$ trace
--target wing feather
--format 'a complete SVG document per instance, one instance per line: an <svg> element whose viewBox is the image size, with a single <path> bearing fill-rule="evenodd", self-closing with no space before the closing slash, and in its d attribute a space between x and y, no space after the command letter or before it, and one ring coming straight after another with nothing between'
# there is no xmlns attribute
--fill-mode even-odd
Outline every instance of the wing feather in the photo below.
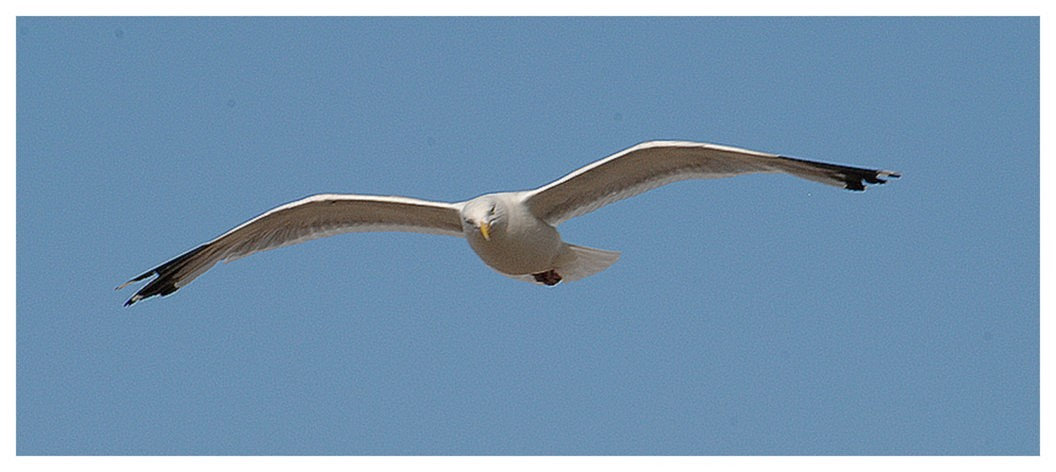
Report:
<svg viewBox="0 0 1056 472"><path fill-rule="evenodd" d="M383 231L403 231L462 236L458 204L435 202L401 197L329 194L320 194L289 203L270 210L238 226L222 235L138 276L118 287L119 289L154 275L158 275L128 300L126 306L155 295L167 295L186 285L220 261L236 260L254 253L348 232Z"/></svg>
<svg viewBox="0 0 1056 472"><path fill-rule="evenodd" d="M826 184L853 190L865 190L865 183L882 184L887 177L898 178L899 174L893 172L844 166L811 161L713 144L675 141L652 141L642 143L579 169L554 182L527 193L524 200L534 215L553 225L590 212L609 204L667 184L683 180L721 178L754 173L784 173Z"/></svg>

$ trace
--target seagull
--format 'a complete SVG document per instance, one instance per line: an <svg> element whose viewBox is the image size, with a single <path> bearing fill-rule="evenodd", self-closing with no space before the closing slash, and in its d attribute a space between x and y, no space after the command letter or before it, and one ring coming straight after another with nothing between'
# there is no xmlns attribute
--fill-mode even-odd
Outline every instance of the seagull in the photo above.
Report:
<svg viewBox="0 0 1056 472"><path fill-rule="evenodd" d="M854 191L864 191L867 184L884 184L887 178L901 177L897 172L829 164L715 144L680 141L646 141L581 168L553 182L533 190L485 194L466 201L450 203L403 197L347 194L317 194L276 207L187 252L144 273L119 286L116 290L157 275L125 302L125 307L155 295L168 296L193 281L220 261L228 262L259 252L347 232L398 231L436 234L463 237L484 263L504 276L548 286L578 280L602 271L617 261L620 253L566 243L555 228L563 222L609 204L670 183L690 179L710 179L757 173L782 173Z"/></svg>

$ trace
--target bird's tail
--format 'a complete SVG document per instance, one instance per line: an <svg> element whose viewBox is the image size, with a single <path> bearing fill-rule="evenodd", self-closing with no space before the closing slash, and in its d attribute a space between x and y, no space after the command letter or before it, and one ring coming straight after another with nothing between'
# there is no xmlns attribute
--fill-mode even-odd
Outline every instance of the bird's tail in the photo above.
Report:
<svg viewBox="0 0 1056 472"><path fill-rule="evenodd" d="M554 270L561 275L563 283L578 280L593 275L606 269L618 260L620 256L619 252L568 244L566 252L556 261Z"/></svg>

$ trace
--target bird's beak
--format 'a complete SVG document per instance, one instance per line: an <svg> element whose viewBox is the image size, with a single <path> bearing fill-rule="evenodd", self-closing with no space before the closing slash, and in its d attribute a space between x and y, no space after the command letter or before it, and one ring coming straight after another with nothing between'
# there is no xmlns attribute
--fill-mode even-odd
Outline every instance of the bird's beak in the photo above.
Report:
<svg viewBox="0 0 1056 472"><path fill-rule="evenodd" d="M481 222L479 226L479 230L481 234L485 240L490 240L490 227L489 223L485 222Z"/></svg>

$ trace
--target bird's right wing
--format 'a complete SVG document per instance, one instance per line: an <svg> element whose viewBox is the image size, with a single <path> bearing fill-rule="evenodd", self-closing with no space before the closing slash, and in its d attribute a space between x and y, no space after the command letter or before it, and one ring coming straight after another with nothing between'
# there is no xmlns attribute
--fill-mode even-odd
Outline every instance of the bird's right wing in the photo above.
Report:
<svg viewBox="0 0 1056 472"><path fill-rule="evenodd" d="M242 224L224 234L148 271L118 287L120 289L156 274L157 278L151 281L128 300L126 306L155 295L167 295L186 285L220 261L231 261L257 252L347 232L384 231L403 231L463 236L458 204L435 202L401 197L329 194L312 196L280 206Z"/></svg>

